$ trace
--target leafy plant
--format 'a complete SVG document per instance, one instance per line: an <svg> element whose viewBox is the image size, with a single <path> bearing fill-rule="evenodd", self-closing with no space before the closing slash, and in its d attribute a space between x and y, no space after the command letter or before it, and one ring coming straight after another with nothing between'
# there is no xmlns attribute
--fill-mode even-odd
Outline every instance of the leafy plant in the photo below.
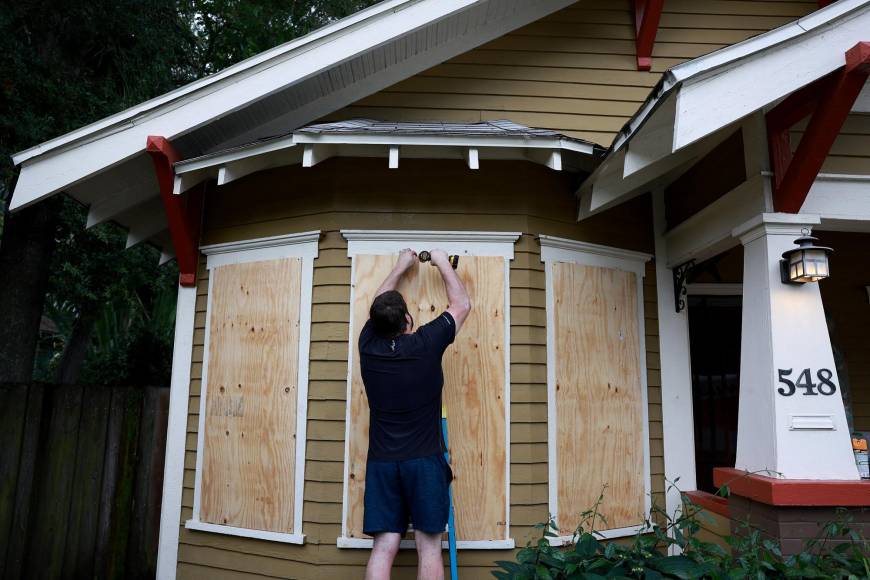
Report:
<svg viewBox="0 0 870 580"><path fill-rule="evenodd" d="M559 538L557 525L553 519L535 526L541 531L540 537L518 551L516 561L499 561L493 575L500 580L588 580L641 578L647 580L709 578L713 580L783 578L809 578L854 579L870 577L870 564L866 552L866 539L851 526L852 519L845 510L838 511L836 520L825 525L819 537L807 542L805 550L796 555L784 557L778 542L764 536L747 521L741 522L737 533L725 538L730 551L715 543L703 541L699 536L704 512L687 498L685 507L675 518L654 504L639 531L628 544L605 540L598 526L608 524L600 512L606 486L592 508L582 513L580 522L569 541L563 543ZM730 490L724 485L717 493L726 497ZM839 541L831 548L832 540Z"/></svg>

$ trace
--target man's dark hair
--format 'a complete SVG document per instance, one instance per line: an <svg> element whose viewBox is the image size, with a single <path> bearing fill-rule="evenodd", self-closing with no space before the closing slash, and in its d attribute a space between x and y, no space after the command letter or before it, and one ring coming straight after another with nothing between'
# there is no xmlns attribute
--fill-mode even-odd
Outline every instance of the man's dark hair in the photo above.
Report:
<svg viewBox="0 0 870 580"><path fill-rule="evenodd" d="M392 290L383 293L375 298L370 308L370 315L376 334L385 338L392 338L404 332L407 324L405 316L408 311L406 303L398 291Z"/></svg>

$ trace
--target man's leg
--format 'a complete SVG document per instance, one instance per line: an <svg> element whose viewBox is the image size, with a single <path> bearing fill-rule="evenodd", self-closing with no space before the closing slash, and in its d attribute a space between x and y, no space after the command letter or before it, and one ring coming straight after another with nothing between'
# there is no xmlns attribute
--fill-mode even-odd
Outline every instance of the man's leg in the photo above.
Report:
<svg viewBox="0 0 870 580"><path fill-rule="evenodd" d="M443 580L444 576L444 567L442 555L442 533L427 533L419 531L415 531L415 537L418 556L418 580Z"/></svg>
<svg viewBox="0 0 870 580"><path fill-rule="evenodd" d="M392 566L395 557L398 551L401 537L399 533L385 532L383 533L375 534L373 547L366 570L365 580L389 580Z"/></svg>

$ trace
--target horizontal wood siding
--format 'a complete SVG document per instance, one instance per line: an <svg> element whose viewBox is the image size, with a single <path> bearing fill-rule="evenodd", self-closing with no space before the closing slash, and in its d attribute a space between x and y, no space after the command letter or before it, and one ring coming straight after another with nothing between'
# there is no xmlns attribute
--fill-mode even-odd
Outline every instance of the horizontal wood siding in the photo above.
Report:
<svg viewBox="0 0 870 580"><path fill-rule="evenodd" d="M821 171L829 173L870 175L870 114L854 113L848 116L826 159ZM804 121L797 125L791 135L792 150L798 146L808 121Z"/></svg>
<svg viewBox="0 0 870 580"><path fill-rule="evenodd" d="M388 170L384 159L331 159L311 169L289 167L263 172L208 193L204 243L215 243L318 229L324 230L314 274L306 477L303 518L306 543L303 547L181 529L179 574L181 578L253 578L264 577L341 579L361 577L369 551L335 548L341 523L350 283L350 261L341 228L522 231L510 269L511 323L511 535L521 547L534 534L533 525L547 519L547 453L545 285L537 235L542 233L648 252L652 251L650 198L640 197L622 207L578 224L576 220L575 177L526 162L490 162L477 171L469 171L461 161L404 160L399 170ZM199 275L182 521L191 517L208 276L202 263ZM644 285L649 376L653 489L660 494L663 488L654 268L649 267ZM460 551L463 578L487 578L494 561L512 556L506 551ZM403 551L397 561L396 578L414 578L417 555Z"/></svg>
<svg viewBox="0 0 870 580"><path fill-rule="evenodd" d="M636 67L632 2L628 0L584 0L364 99L326 117L331 120L361 117L400 121L428 120L473 122L506 118L521 124L550 129L608 146L617 132L638 108L665 70L683 62L746 39L804 16L818 7L816 1L667 0L664 7L653 53L652 72L639 72Z"/></svg>

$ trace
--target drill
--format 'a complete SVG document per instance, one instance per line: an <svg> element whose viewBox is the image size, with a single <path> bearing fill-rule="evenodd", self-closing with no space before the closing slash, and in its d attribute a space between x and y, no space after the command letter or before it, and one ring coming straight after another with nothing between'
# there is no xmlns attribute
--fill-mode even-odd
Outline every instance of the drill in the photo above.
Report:
<svg viewBox="0 0 870 580"><path fill-rule="evenodd" d="M429 251L424 251L419 252L418 257L421 262L429 262L431 259L431 255ZM459 261L459 255L449 255L448 260L454 270L457 269Z"/></svg>

